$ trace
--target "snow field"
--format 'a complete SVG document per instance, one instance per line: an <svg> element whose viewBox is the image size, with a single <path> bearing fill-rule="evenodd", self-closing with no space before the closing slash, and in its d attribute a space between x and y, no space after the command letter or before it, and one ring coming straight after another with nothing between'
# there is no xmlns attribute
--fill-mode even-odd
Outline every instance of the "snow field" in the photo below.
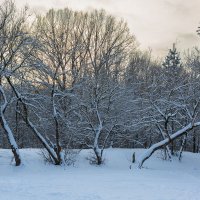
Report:
<svg viewBox="0 0 200 200"><path fill-rule="evenodd" d="M140 149L109 149L105 150L105 164L101 166L90 165L87 159L91 152L88 150L82 150L78 156L75 166L66 167L62 167L46 164L44 162L39 154L40 150L36 149L26 149L20 150L23 161L23 165L17 168L11 164L12 155L10 151L1 149L0 152L0 200L200 200L200 155L184 152L183 159L180 163L175 157L172 162L164 161L160 158L160 152L155 153L144 165L144 169L137 169L137 163L132 165L130 170L132 152L136 152L136 160L146 150Z"/></svg>

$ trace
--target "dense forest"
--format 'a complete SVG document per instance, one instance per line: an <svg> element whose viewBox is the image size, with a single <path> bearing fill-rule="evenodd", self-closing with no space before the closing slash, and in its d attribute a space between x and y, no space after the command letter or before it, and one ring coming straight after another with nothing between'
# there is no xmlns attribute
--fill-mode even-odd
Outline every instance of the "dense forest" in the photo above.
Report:
<svg viewBox="0 0 200 200"><path fill-rule="evenodd" d="M100 165L104 160L104 148L144 148L148 149L139 163L139 167L158 149L162 149L164 159L171 159L174 155L181 159L182 152L185 150L198 153L200 149L200 136L199 132L200 118L200 50L196 47L181 54L175 44L170 44L171 48L164 59L156 59L151 55L151 51L142 51L136 38L130 31L126 22L108 14L103 10L95 10L88 12L74 11L67 8L57 10L51 9L47 13L35 16L31 15L26 7L22 10L17 10L15 4L11 1L5 1L0 7L0 122L1 126L0 133L0 148L11 148L17 167L21 164L20 148L44 148L43 156L52 163L60 165L66 162L73 153L81 149L92 149L94 153L90 161Z"/></svg>

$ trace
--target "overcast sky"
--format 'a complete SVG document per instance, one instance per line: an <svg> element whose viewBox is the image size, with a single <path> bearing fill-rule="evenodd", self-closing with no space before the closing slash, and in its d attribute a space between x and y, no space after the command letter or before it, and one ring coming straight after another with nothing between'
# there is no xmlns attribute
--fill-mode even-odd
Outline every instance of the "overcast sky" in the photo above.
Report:
<svg viewBox="0 0 200 200"><path fill-rule="evenodd" d="M18 6L22 7L22 5L27 3L30 7L36 11L44 11L50 8L58 8L69 7L73 9L84 10L88 10L96 8L103 8L110 13L116 16L124 18L128 22L131 32L135 34L136 37L140 44L141 48L151 48L154 55L164 56L172 45L173 42L177 42L179 48L189 49L193 46L199 46L200 42L200 38L196 34L196 30L200 23L200 0L15 0Z"/></svg>

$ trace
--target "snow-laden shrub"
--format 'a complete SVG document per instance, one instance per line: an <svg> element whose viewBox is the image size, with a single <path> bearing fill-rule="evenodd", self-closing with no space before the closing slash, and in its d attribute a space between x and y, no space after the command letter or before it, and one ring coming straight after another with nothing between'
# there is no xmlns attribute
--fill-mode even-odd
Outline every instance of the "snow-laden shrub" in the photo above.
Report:
<svg viewBox="0 0 200 200"><path fill-rule="evenodd" d="M63 165L71 166L71 165L75 166L74 165L76 161L78 153L79 155L80 150L72 149L65 149L61 152L63 153L63 157L64 161ZM40 153L40 154L42 157L45 163L54 164L54 161L48 152L44 149L42 149Z"/></svg>

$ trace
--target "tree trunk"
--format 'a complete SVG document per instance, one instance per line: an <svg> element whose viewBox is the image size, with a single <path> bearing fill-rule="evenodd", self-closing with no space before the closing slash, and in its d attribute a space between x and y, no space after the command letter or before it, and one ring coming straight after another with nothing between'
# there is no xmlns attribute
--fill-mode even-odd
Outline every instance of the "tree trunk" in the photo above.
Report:
<svg viewBox="0 0 200 200"><path fill-rule="evenodd" d="M184 149L185 143L186 145L187 134L186 134L183 139L180 150L179 155L179 161L181 161L182 155L182 153Z"/></svg>
<svg viewBox="0 0 200 200"><path fill-rule="evenodd" d="M94 147L95 156L96 154L97 165L101 165L102 163L102 155L99 151L99 149L95 148Z"/></svg>
<svg viewBox="0 0 200 200"><path fill-rule="evenodd" d="M10 144L11 148L12 151L15 159L16 166L19 166L21 164L21 160L19 151L18 146L13 135L12 131L9 126L4 116L3 112L1 112L1 118L0 116L1 120L0 119L1 123L1 124L5 132L7 138Z"/></svg>
<svg viewBox="0 0 200 200"><path fill-rule="evenodd" d="M172 140L171 145L171 155L175 156L174 155L174 144Z"/></svg>
<svg viewBox="0 0 200 200"><path fill-rule="evenodd" d="M193 138L193 153L196 153L196 136L194 131Z"/></svg>
<svg viewBox="0 0 200 200"><path fill-rule="evenodd" d="M36 136L43 145L50 155L54 161L55 165L60 165L60 161L58 160L57 155L54 151L54 149L50 147L46 140L44 138L32 123L28 118L26 121L28 126L30 127Z"/></svg>
<svg viewBox="0 0 200 200"><path fill-rule="evenodd" d="M13 133L8 124L5 118L4 113L6 109L8 104L7 100L6 95L2 86L1 84L0 87L0 91L3 97L3 99L4 103L1 105L0 110L0 122L4 130L11 147L15 160L16 166L19 166L21 164L21 160L19 151L18 146L15 139L13 135ZM1 78L0 81L1 83Z"/></svg>

